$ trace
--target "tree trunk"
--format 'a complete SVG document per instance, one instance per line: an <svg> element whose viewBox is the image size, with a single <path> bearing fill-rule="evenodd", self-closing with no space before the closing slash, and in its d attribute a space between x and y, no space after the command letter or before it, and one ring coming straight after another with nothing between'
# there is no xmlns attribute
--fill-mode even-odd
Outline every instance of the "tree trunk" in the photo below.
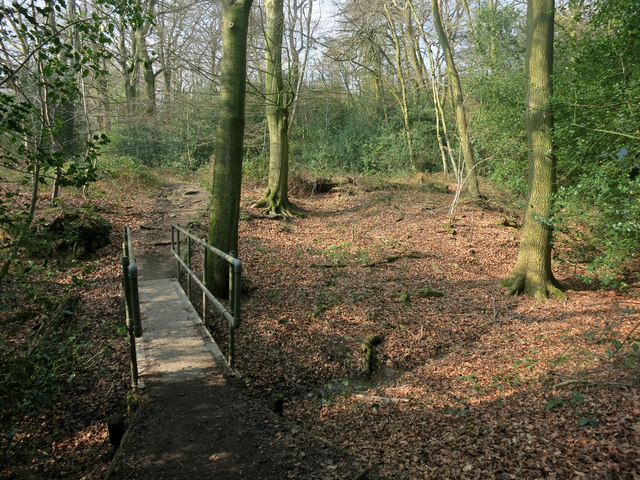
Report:
<svg viewBox="0 0 640 480"><path fill-rule="evenodd" d="M139 57L142 64L142 76L144 81L146 98L147 103L146 108L146 113L152 116L155 115L157 109L156 94L156 75L153 69L153 63L154 61L149 55L146 37L147 33L144 29L137 32L138 38Z"/></svg>
<svg viewBox="0 0 640 480"><path fill-rule="evenodd" d="M431 0L432 10L436 29L440 44L444 52L447 67L447 71L452 91L452 100L456 114L456 122L467 176L466 181L467 191L474 199L480 196L477 173L472 145L468 132L467 120L463 100L462 88L449 43L448 38L444 30L438 4L438 0Z"/></svg>
<svg viewBox="0 0 640 480"><path fill-rule="evenodd" d="M120 25L119 56L119 61L122 73L123 88L125 96L126 109L127 115L132 115L134 108L134 102L137 96L136 84L137 80L134 75L135 72L133 55L129 51L126 44L126 38L128 31L124 17L120 19L119 27ZM136 48L136 40L135 35L131 35L132 46L130 51L135 52Z"/></svg>
<svg viewBox="0 0 640 480"><path fill-rule="evenodd" d="M59 152L63 152L66 158L71 158L77 153L76 128L75 121L77 106L77 94L70 92L63 96L63 100L54 110L55 124L54 129L55 145L54 149ZM57 164L52 186L51 198L51 202L55 203L61 192L61 166ZM68 44L72 45L75 51L81 51L79 34L75 27L71 26L67 32L68 38L66 39ZM76 0L70 0L67 4L67 22L71 24L75 23L77 16ZM65 65L68 70L72 70L75 65L75 60L69 60L61 52L59 55L59 61Z"/></svg>
<svg viewBox="0 0 640 480"><path fill-rule="evenodd" d="M390 26L391 36L393 41L395 54L395 66L397 78L400 86L400 95L396 96L400 105L403 117L404 130L404 134L408 150L410 164L415 171L420 171L421 167L418 163L414 153L410 119L409 114L409 108L407 94L407 90L405 78L404 63L401 58L402 54L401 44L397 34L395 21L386 3L383 4L385 15Z"/></svg>
<svg viewBox="0 0 640 480"><path fill-rule="evenodd" d="M549 103L552 93L554 14L555 9L554 0L529 0L527 14L527 75L529 79L527 105L527 135L529 146L529 192L517 262L509 276L500 283L507 288L507 294L525 293L536 298L546 298L550 295L560 298L564 296L551 270L551 250L553 214L553 197L555 192L556 174L556 163L552 146L553 112Z"/></svg>
<svg viewBox="0 0 640 480"><path fill-rule="evenodd" d="M419 50L418 37L414 29L412 14L412 5L408 2L403 9L403 16L405 24L405 41L407 45L408 51L407 53L414 72L416 85L419 97L427 87L426 70Z"/></svg>
<svg viewBox="0 0 640 480"><path fill-rule="evenodd" d="M246 72L246 52L249 17L252 0L222 0L222 13L223 46L221 68L220 102L216 144L216 155L214 165L210 214L209 241L213 246L225 252L238 252L238 225L240 206L244 130L245 122ZM212 255L207 258L206 271L206 284L213 293L219 296L225 296L228 292L228 266L224 260Z"/></svg>
<svg viewBox="0 0 640 480"><path fill-rule="evenodd" d="M266 14L265 47L266 55L266 113L270 144L270 154L268 187L264 197L255 205L259 207L266 207L270 213L277 215L291 216L291 209L288 198L288 157L289 151L288 126L289 104L284 87L282 68L282 49L284 25L283 0L265 0Z"/></svg>
<svg viewBox="0 0 640 480"><path fill-rule="evenodd" d="M293 54L290 78L290 83L295 87L291 107L291 112L289 116L289 132L295 120L298 104L299 95L301 91L307 68L309 55L311 50L313 33L312 18L313 0L303 0L299 4L297 0L289 3L289 12L294 21L289 30L289 49ZM296 42L295 27L299 24L302 35L300 48L296 48ZM302 61L300 59L300 53L304 51Z"/></svg>

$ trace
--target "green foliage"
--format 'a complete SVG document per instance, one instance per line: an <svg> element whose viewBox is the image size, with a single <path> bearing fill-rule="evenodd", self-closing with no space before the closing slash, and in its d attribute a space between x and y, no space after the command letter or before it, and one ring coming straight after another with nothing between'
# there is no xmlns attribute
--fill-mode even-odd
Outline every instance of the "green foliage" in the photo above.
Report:
<svg viewBox="0 0 640 480"><path fill-rule="evenodd" d="M157 177L149 167L143 164L134 158L129 156L123 156L103 155L101 158L101 175L113 181L130 183L139 186L152 187L162 185L162 180Z"/></svg>
<svg viewBox="0 0 640 480"><path fill-rule="evenodd" d="M638 254L637 246L640 241L640 178L631 175L633 168L640 164L640 104L640 58L637 54L640 49L640 15L637 10L637 2L630 0L599 0L586 6L563 5L556 16L557 22L553 105L555 112L554 140L559 188L552 227L567 233L563 238L574 262L588 263L589 278L605 286L615 286L624 283L626 274L637 270ZM469 68L466 82L474 143L480 162L480 172L524 196L527 182L527 150L524 119L526 80L524 73L523 18L515 8L481 2L474 24L475 49L468 51Z"/></svg>
<svg viewBox="0 0 640 480"><path fill-rule="evenodd" d="M604 326L595 328L583 334L587 340L600 344L604 344L608 346L605 352L606 359L616 360L622 360L623 362L632 363L640 358L640 338L632 336L640 326L640 321L636 323L629 333L623 339L615 328L623 322L621 320L617 325L609 322L605 322ZM633 314L637 310L629 308L624 312Z"/></svg>
<svg viewBox="0 0 640 480"><path fill-rule="evenodd" d="M581 393L577 391L571 391L570 396L556 397L551 397L547 402L545 406L545 410L552 410L559 407L564 406L569 406L573 409L577 408L585 402L585 400Z"/></svg>
<svg viewBox="0 0 640 480"><path fill-rule="evenodd" d="M79 129L79 100L81 93L81 82L106 75L102 65L111 55L107 46L113 42L114 24L96 14L81 15L64 1L56 0L28 6L18 0L0 5L0 16L3 20L0 38L5 59L0 65L0 219L0 230L9 234L2 235L0 279L6 274L22 243L29 234L29 227L34 219L41 186L55 181L56 188L68 186L85 186L96 179L95 166L99 148L109 141L104 135L92 135ZM126 1L113 5L107 1L102 3L103 9L119 10L129 18L135 14ZM30 202L25 202L20 199L31 196Z"/></svg>
<svg viewBox="0 0 640 480"><path fill-rule="evenodd" d="M72 382L73 378L66 375L65 364L73 353L64 330L60 328L45 329L45 336L20 343L0 341L0 402L3 406L0 439L0 467L10 464L18 456L37 449L28 435L30 421L45 409L52 406L55 395L59 392L64 381Z"/></svg>
<svg viewBox="0 0 640 480"><path fill-rule="evenodd" d="M402 119L393 108L389 107L386 115L380 111L379 105L374 104L368 98L358 98L349 102L330 96L317 105L302 107L299 116L304 118L305 122L293 129L291 140L291 154L292 164L314 172L333 173L385 173L410 171L408 150L403 133ZM435 133L432 119L416 110L414 114L413 136L417 151L426 167L430 166L436 157Z"/></svg>
<svg viewBox="0 0 640 480"><path fill-rule="evenodd" d="M590 262L590 271L604 286L614 286L623 282L625 270L633 266L638 258L637 246L640 241L640 178L633 178L633 167L640 164L640 132L637 127L640 123L639 105L640 93L640 58L637 54L640 49L640 16L635 2L627 1L600 0L588 11L575 11L559 42L555 95L556 120L555 141L557 146L558 172L562 187L558 195L559 207L570 220L566 224L577 223L587 232L588 244L575 246L591 253L585 259Z"/></svg>
<svg viewBox="0 0 640 480"><path fill-rule="evenodd" d="M527 171L527 153L524 108L526 92L526 81L524 69L524 17L514 6L501 6L496 2L480 2L473 25L475 48L467 52L470 64L469 73L465 79L471 121L470 126L478 160L479 173L490 177L499 183L520 194L526 193Z"/></svg>
<svg viewBox="0 0 640 480"><path fill-rule="evenodd" d="M551 397L547 402L544 409L548 411L565 407L568 407L579 415L577 422L579 426L591 426L595 427L600 425L593 412L582 411L581 408L586 402L586 400L582 394L578 391L571 391L569 395L565 396Z"/></svg>
<svg viewBox="0 0 640 480"><path fill-rule="evenodd" d="M195 171L209 163L215 151L215 140L217 123L215 111L217 107L207 90L194 95L194 99L184 98L177 94L173 97L173 103L168 105L154 117L141 112L132 113L129 123L117 126L110 135L112 141L110 152L132 157L148 167L170 167L190 172Z"/></svg>

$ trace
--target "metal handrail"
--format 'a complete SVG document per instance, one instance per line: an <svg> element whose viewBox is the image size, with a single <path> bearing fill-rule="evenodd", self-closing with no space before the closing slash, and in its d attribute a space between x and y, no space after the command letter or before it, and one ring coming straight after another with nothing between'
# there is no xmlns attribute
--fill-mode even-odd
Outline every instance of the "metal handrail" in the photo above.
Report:
<svg viewBox="0 0 640 480"><path fill-rule="evenodd" d="M130 228L126 226L123 233L123 254L121 258L121 263L123 271L122 279L123 285L125 303L126 319L126 325L129 333L130 353L131 384L134 391L138 389L138 370L136 350L136 337L142 337L142 331L138 285L138 269L133 247L131 232Z"/></svg>
<svg viewBox="0 0 640 480"><path fill-rule="evenodd" d="M201 289L203 295L202 302L202 321L206 322L207 299L211 302L227 321L229 326L229 354L228 363L233 368L235 361L235 329L239 328L241 323L240 306L242 263L232 252L228 254L214 247L178 225L171 224L171 250L176 259L178 279L183 268L187 274L187 295L190 296L191 280ZM209 252L223 259L229 263L229 308L225 308L222 304L205 285L205 268L203 268L203 277L201 281L191 268L192 248L193 241L202 248L203 261L206 265L206 257ZM184 261L181 254L181 233L185 235L187 249Z"/></svg>

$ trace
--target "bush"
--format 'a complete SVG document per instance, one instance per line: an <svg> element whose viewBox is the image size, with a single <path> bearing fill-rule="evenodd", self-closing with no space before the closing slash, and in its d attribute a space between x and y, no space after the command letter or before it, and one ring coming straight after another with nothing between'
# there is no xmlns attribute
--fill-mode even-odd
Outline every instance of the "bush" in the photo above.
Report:
<svg viewBox="0 0 640 480"><path fill-rule="evenodd" d="M128 183L139 186L156 186L162 183L160 179L155 175L149 167L143 164L135 158L130 156L101 155L99 164L101 176L111 180Z"/></svg>

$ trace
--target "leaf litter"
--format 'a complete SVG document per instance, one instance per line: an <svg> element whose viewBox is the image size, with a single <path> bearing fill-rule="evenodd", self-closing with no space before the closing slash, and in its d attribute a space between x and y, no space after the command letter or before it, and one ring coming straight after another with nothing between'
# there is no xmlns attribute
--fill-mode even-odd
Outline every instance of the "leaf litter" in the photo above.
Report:
<svg viewBox="0 0 640 480"><path fill-rule="evenodd" d="M292 199L305 215L286 222L264 219L251 206L263 191L251 185L244 188L240 226L240 255L245 267L244 324L236 333L238 370L248 391L261 403L272 393L285 393L285 418L366 460L379 473L393 479L480 478L633 478L640 476L640 405L637 344L639 332L631 330L640 320L640 290L637 283L623 291L597 290L579 280L583 266L560 261L569 254L556 245L553 271L569 288L569 300L541 302L524 297L506 297L497 283L509 273L517 255L518 231L504 226L502 209L462 204L454 233L443 227L450 195L418 186L401 184L380 189L357 188ZM87 338L73 380L54 399L51 408L31 421L30 435L43 439L39 455L8 472L15 477L29 471L31 478L101 478L111 457L104 420L110 413L123 411L128 385L126 338L120 333L105 334L94 326L122 323L118 262L121 226L129 224L135 232L159 219L157 195L138 194L104 203L105 216L113 223L112 243L93 258L94 266L82 288L75 286L80 304L76 320ZM365 375L362 343L370 334L382 337L377 353L376 374ZM63 273L52 288L73 284L81 274L80 268ZM214 331L222 350L226 345L224 331ZM419 295L428 290L443 292L442 296Z"/></svg>

